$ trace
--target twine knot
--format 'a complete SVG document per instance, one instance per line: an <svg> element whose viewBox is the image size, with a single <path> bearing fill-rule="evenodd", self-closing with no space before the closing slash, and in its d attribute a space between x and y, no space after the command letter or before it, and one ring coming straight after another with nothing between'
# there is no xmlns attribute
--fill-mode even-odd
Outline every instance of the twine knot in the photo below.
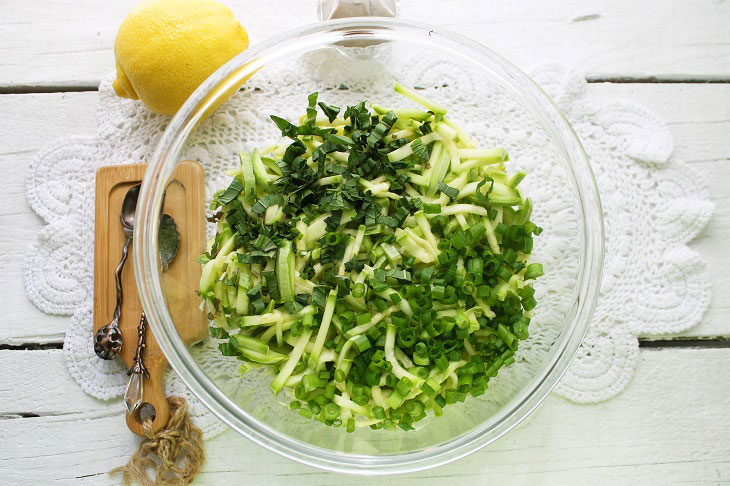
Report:
<svg viewBox="0 0 730 486"><path fill-rule="evenodd" d="M134 480L143 486L184 486L190 483L198 473L204 461L204 453L202 445L202 431L190 421L185 398L168 396L171 414L166 427L155 433L151 429L152 420L148 419L142 424L145 438L134 453L127 464L113 469L110 474L122 472L123 486L130 486ZM149 475L153 472L154 478Z"/></svg>

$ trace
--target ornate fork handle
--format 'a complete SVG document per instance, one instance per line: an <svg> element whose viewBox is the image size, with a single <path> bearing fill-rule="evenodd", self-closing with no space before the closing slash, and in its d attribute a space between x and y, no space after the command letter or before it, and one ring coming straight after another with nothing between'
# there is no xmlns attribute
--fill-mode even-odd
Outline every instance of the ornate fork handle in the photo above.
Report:
<svg viewBox="0 0 730 486"><path fill-rule="evenodd" d="M144 349L146 348L146 331L148 325L144 311L142 312L139 325L138 326L138 341L133 364L127 372L127 376L135 373L142 374L147 379L149 379L149 373L143 362Z"/></svg>
<svg viewBox="0 0 730 486"><path fill-rule="evenodd" d="M128 236L125 241L122 251L122 257L115 271L116 291L116 296L117 300L115 310L112 319L118 322L121 314L121 309L123 296L122 281L122 272L128 256L129 245L132 240L132 236Z"/></svg>
<svg viewBox="0 0 730 486"><path fill-rule="evenodd" d="M124 396L124 403L128 413L133 414L140 406L143 402L144 390L144 380L149 378L149 373L143 362L143 354L146 347L146 339L147 321L144 312L142 312L140 322L138 326L138 341L133 365L129 369L127 373L130 377Z"/></svg>

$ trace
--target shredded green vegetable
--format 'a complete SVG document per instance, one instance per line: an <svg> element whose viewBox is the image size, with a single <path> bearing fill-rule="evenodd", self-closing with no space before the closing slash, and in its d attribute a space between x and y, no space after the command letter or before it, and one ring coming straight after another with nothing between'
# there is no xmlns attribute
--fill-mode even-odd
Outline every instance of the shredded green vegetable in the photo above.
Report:
<svg viewBox="0 0 730 486"><path fill-rule="evenodd" d="M532 203L518 188L526 173L506 174L507 152L502 148L478 148L463 130L445 116L448 110L398 83L394 90L420 105L423 109L367 107L364 101L344 109L317 101L317 92L309 95L307 109L297 125L277 116L270 117L291 143L241 155L231 185L215 194L210 208L218 231L202 258L200 293L209 310L212 337L218 339L221 353L242 360L241 373L262 364L276 372L270 388L276 395L285 389L292 398L290 409L305 417L352 432L358 426L409 430L431 410L438 418L446 406L486 392L490 378L514 362L520 339L525 341L536 301L531 281L544 274L541 264L528 262L534 239L543 230L530 221Z"/></svg>

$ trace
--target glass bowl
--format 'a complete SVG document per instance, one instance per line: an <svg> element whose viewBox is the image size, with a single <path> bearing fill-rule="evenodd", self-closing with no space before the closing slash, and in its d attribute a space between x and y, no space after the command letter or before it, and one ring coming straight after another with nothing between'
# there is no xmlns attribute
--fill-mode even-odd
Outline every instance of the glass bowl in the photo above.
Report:
<svg viewBox="0 0 730 486"><path fill-rule="evenodd" d="M572 360L589 324L598 294L603 258L603 224L598 192L587 157L572 128L547 95L516 67L481 45L460 35L401 20L360 18L327 22L300 28L264 41L234 58L208 78L185 103L164 132L146 174L139 199L134 250L139 294L154 334L174 370L206 407L238 433L281 455L326 470L362 474L378 474L416 471L450 462L491 443L523 420L551 391ZM319 90L319 99L342 107L362 99L390 106L408 105L405 99L397 99L392 89L394 80L421 89L424 94L450 109L448 114L483 146L503 146L510 152L509 170L524 169L529 174L521 186L534 200L533 220L545 230L536 240L532 259L544 264L545 274L536 284L537 307L528 338L515 356L517 361L491 381L486 394L446 408L441 419L426 418L411 432L359 429L353 434L306 419L285 407L285 397L274 397L268 389L269 376L259 371L239 376L236 359L221 357L210 342L187 348L176 331L165 295L185 289L191 307L198 308L197 282L173 282L163 279L158 260L157 233L165 191L177 163L188 158L200 161L205 168L207 197L230 182L224 170L237 167L237 151L274 144L281 135L268 118L271 113L294 120L305 110L307 93Z"/></svg>

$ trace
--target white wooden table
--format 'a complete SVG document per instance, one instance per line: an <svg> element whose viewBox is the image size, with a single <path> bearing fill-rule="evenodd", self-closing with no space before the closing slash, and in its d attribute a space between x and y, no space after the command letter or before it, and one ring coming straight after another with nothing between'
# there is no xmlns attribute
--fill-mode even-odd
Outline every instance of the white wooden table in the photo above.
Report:
<svg viewBox="0 0 730 486"><path fill-rule="evenodd" d="M708 261L715 294L711 307L699 326L685 333L642 342L640 361L633 381L621 395L603 404L579 407L554 395L524 424L494 444L454 464L421 473L388 478L367 479L326 473L286 460L229 432L207 444L208 461L196 484L412 485L513 483L524 484L658 484L700 482L712 484L730 482L730 299L726 296L730 283L730 78L730 3L722 0L534 0L518 2L443 1L437 13L415 0L402 0L401 16L458 30L485 43L525 68L547 59L577 64L587 72L591 92L597 96L636 99L668 121L677 145L674 153L708 175L710 195L718 206L712 221L692 245ZM107 403L86 396L66 372L61 349L68 318L41 314L25 297L22 274L23 256L42 223L25 203L24 181L29 163L40 148L62 135L91 133L95 126L96 89L102 76L114 69L112 46L116 29L135 0L100 2L93 0L0 0L0 217L0 305L0 481L1 485L32 484L53 485L120 484L105 472L126 460L136 443L124 424L119 401ZM302 1L283 15L272 0L266 9L254 1L227 0L239 19L249 27L253 42L294 26L315 21L314 0ZM255 11L256 22L246 22Z"/></svg>

